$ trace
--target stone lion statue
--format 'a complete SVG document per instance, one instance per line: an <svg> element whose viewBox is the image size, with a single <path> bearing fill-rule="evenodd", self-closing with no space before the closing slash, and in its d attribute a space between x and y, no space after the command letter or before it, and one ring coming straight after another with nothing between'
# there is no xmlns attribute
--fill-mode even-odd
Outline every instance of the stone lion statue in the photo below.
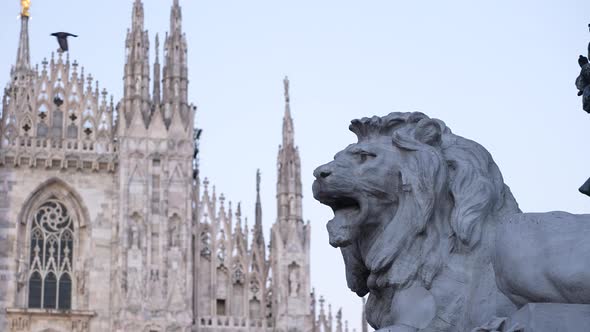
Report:
<svg viewBox="0 0 590 332"><path fill-rule="evenodd" d="M504 182L500 171L487 150L477 143L454 134L443 122L420 113L392 113L386 116L353 120L349 128L358 136L358 142L337 153L333 161L319 167L314 172L313 194L316 199L333 209L334 218L327 223L331 246L340 247L345 262L347 283L351 290L361 296L369 294L366 310L368 323L376 329L387 331L492 331L498 326L478 329L498 317L508 317L525 304L533 302L590 303L590 216L556 212L532 214L522 213L508 186Z"/></svg>

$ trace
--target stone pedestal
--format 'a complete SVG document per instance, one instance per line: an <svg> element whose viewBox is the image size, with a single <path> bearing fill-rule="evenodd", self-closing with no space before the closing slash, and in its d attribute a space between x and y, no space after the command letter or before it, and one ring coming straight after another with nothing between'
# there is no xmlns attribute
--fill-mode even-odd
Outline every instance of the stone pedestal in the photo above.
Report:
<svg viewBox="0 0 590 332"><path fill-rule="evenodd" d="M590 305L574 304L544 303L532 303L526 305L514 314L507 322L504 326L509 329L513 327L517 324L526 332L576 332L590 330Z"/></svg>

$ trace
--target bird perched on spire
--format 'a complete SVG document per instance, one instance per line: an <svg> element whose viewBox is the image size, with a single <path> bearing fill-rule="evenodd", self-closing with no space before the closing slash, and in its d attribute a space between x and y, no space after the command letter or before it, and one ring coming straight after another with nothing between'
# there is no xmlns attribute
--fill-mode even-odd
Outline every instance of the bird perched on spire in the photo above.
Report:
<svg viewBox="0 0 590 332"><path fill-rule="evenodd" d="M51 36L55 36L56 37L60 47L57 52L66 52L70 49L68 49L68 45L67 38L70 37L77 37L79 36L70 33L64 32L55 32L57 33L52 33Z"/></svg>

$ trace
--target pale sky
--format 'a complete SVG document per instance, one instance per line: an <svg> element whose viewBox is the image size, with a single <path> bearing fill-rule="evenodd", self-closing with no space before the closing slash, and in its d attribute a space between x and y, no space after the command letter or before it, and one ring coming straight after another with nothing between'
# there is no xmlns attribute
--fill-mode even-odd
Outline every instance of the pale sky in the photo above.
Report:
<svg viewBox="0 0 590 332"><path fill-rule="evenodd" d="M342 307L351 328L360 326L360 299L347 290L340 251L329 247L325 224L332 216L331 210L312 200L312 170L356 139L347 129L349 121L358 117L417 110L444 121L455 133L483 144L492 154L524 212L560 210L579 213L587 212L590 200L576 190L590 175L590 115L584 113L573 82L579 72L577 56L585 53L589 39L590 1L498 0L400 1L304 0L293 1L181 0L189 48L190 100L198 105L197 126L204 129L201 146L201 173L232 201L241 201L245 213L253 224L256 168L262 169L263 217L268 241L268 231L276 216L275 192L276 158L284 109L282 79L287 74L291 81L291 101L297 143L301 152L304 193L304 217L312 223L312 285L336 307ZM39 63L58 47L50 33L64 30L80 36L70 41L70 57L76 60L119 100L122 94L125 30L130 26L131 0L74 1L70 0L32 0L30 28L32 63ZM10 67L15 61L19 24L19 0L1 0L0 15L0 82L8 83ZM153 58L153 40L157 31L162 36L168 29L170 0L144 0Z"/></svg>

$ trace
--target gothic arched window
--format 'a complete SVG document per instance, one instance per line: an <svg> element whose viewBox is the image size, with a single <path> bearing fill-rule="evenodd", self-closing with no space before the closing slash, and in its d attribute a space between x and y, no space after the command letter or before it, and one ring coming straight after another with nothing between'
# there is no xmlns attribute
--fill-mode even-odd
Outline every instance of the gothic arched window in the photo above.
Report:
<svg viewBox="0 0 590 332"><path fill-rule="evenodd" d="M30 270L28 282L28 308L60 309L64 310L71 309L72 287L71 273L74 250L74 230L72 217L64 204L54 198L50 198L38 207L32 215L30 238Z"/></svg>

